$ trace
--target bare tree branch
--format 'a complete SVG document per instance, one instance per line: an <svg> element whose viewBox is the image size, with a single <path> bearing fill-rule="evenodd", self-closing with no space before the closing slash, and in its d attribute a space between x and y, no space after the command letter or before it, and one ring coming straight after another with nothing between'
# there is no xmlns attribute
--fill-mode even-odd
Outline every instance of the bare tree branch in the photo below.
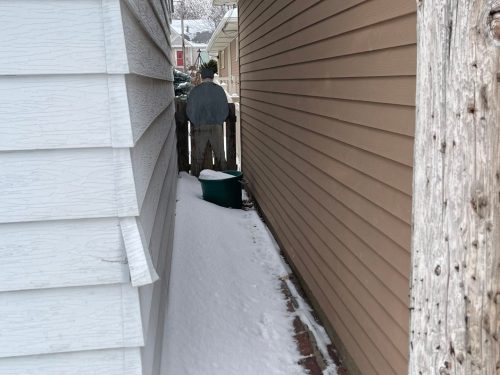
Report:
<svg viewBox="0 0 500 375"><path fill-rule="evenodd" d="M202 19L207 20L213 31L222 19L226 12L231 9L231 6L226 5L222 6L212 6L212 0L181 0L175 2L173 17L175 19L181 19L182 17L185 19Z"/></svg>

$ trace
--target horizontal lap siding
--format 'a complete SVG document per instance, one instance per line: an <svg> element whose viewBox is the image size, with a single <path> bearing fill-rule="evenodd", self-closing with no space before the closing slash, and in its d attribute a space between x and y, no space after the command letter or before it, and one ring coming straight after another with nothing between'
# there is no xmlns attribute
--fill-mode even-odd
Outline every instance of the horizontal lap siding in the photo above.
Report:
<svg viewBox="0 0 500 375"><path fill-rule="evenodd" d="M3 375L28 375L39 374L62 375L74 374L79 375L94 375L98 374L115 375L141 375L140 358L140 348L121 348L119 349L97 350L59 354L28 356L7 358L0 361L0 373ZM36 372L32 371L36 368Z"/></svg>
<svg viewBox="0 0 500 375"><path fill-rule="evenodd" d="M364 374L406 374L408 331L408 280L410 269L411 210L416 56L416 22L414 1L408 0L336 1L244 0L240 2L240 54L243 167L251 189L274 231L358 368Z"/></svg>
<svg viewBox="0 0 500 375"><path fill-rule="evenodd" d="M156 19L152 17L151 11L147 10L151 5L146 2L142 2L135 0L121 0L127 4L122 6L123 24L127 49L128 61L131 73L142 76L164 80L166 79L173 80L173 73L171 67L171 54L167 49L169 44L165 42L163 43L158 40L163 34L164 39L169 34L157 31L152 36L147 30L163 28ZM135 3L141 4L136 6Z"/></svg>
<svg viewBox="0 0 500 375"><path fill-rule="evenodd" d="M116 101L112 103L109 93L109 80L107 74L91 74L84 76L66 75L12 76L2 77L0 84L0 95L2 99L2 105L0 109L0 150L19 150L69 148L110 147L113 141L109 127L109 119L112 105L114 113L126 113L127 109L123 102ZM116 129L114 133L120 131Z"/></svg>
<svg viewBox="0 0 500 375"><path fill-rule="evenodd" d="M124 283L128 283L130 279L129 268L127 264L125 250L118 218L95 219L31 222L6 224L0 226L0 254L4 261L0 263L0 292L30 289L39 289L76 286Z"/></svg>
<svg viewBox="0 0 500 375"><path fill-rule="evenodd" d="M144 342L140 318L140 313L137 289L127 284L116 285L35 290L4 293L0 294L0 315L10 322L0 327L0 358L33 355L115 348L142 346Z"/></svg>
<svg viewBox="0 0 500 375"><path fill-rule="evenodd" d="M135 216L138 212L129 153L129 149L93 148L69 149L7 152L1 155L3 164L0 173L0 189L3 198L0 202L0 223L106 217L123 216Z"/></svg>
<svg viewBox="0 0 500 375"><path fill-rule="evenodd" d="M103 42L105 37L102 25L101 0L89 0L67 1L47 0L43 6L38 6L37 1L27 0L13 2L8 0L0 0L0 6L2 10L0 17L2 28L0 35L0 56L10 56L0 60L0 74L73 74L102 72L106 70L105 46ZM12 17L13 14L23 15L23 17Z"/></svg>
<svg viewBox="0 0 500 375"><path fill-rule="evenodd" d="M160 375L159 363L161 359L163 335L163 317L166 304L173 239L172 229L175 221L175 202L177 175L174 116L175 107L173 103L174 99L169 25L167 23L166 2L159 0L147 2L136 0L123 0L125 5L122 10L129 65L133 74L127 77L127 91L130 108L132 131L136 146L131 151L132 164L140 213L137 219L142 231L142 241L150 256L159 280L152 284L139 287L142 322L145 344L142 352L142 375Z"/></svg>
<svg viewBox="0 0 500 375"><path fill-rule="evenodd" d="M21 0L12 5L10 1L0 0L0 52L5 58L0 61L0 190L0 254L3 260L0 270L0 315L6 317L0 325L0 374L90 374L98 373L132 375L159 374L159 359L152 354L160 353L163 336L161 318L164 314L172 248L176 185L176 161L173 92L169 34L170 2L161 0L147 2L134 0ZM146 283L148 275L137 274L149 256L161 280L149 286L135 287ZM143 292L148 289L162 290L154 295Z"/></svg>

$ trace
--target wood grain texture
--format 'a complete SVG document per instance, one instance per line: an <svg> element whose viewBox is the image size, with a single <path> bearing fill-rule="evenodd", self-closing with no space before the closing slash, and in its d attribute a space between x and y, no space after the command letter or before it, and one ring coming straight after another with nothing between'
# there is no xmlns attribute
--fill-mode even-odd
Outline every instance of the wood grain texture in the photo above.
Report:
<svg viewBox="0 0 500 375"><path fill-rule="evenodd" d="M139 348L125 348L123 349L114 349L45 355L29 356L6 358L0 359L0 374L5 375L94 375L98 374L115 375L143 375L141 371L141 360Z"/></svg>
<svg viewBox="0 0 500 375"><path fill-rule="evenodd" d="M160 375L160 362L162 353L163 327L169 277L173 238L173 228L175 217L175 198L177 179L177 165L175 137L173 78L170 59L170 33L167 21L169 17L169 4L157 0L147 1L126 0L122 9L130 68L133 74L127 77L127 90L135 144L131 152L131 157L140 212L136 222L141 231L142 245L160 279L152 284L139 287L142 327L145 337L145 344L141 351L142 375Z"/></svg>
<svg viewBox="0 0 500 375"><path fill-rule="evenodd" d="M153 228L151 234L149 245L154 264L159 266L158 267L160 273L166 265L162 261L162 257L164 250L163 244L164 228L167 223L171 226L175 224L175 217L176 197L178 173L175 163L177 162L175 153L170 159L167 169L167 173L164 179L160 202L157 209ZM173 241L173 235L167 238L171 241Z"/></svg>
<svg viewBox="0 0 500 375"><path fill-rule="evenodd" d="M169 12L172 6L171 2L163 0L152 0L151 4L153 11L160 25L163 30L165 36L168 35L167 42L169 46L170 50L172 45L170 36L171 34L170 26L171 22L171 15Z"/></svg>
<svg viewBox="0 0 500 375"><path fill-rule="evenodd" d="M108 85L109 115L111 142L112 148L118 148L133 147L134 143L132 124L130 113L130 106L128 99L126 84L126 79L124 75L108 75Z"/></svg>
<svg viewBox="0 0 500 375"><path fill-rule="evenodd" d="M126 80L128 100L130 108L130 117L132 125L132 129L134 142L137 142L146 131L161 114L172 105L174 98L173 84L169 81L160 80L131 74L127 76ZM170 112L171 118L173 116Z"/></svg>
<svg viewBox="0 0 500 375"><path fill-rule="evenodd" d="M111 285L105 286L39 290L0 294L0 313L3 323L0 327L0 358L17 356L115 348L143 346L143 338L137 289L127 285ZM23 310L18 308L24 306Z"/></svg>
<svg viewBox="0 0 500 375"><path fill-rule="evenodd" d="M0 291L8 291L93 285L124 283L129 283L129 270L126 259L126 255L118 221L115 217L110 219L78 220L21 223L0 225L0 258L3 260L0 265Z"/></svg>
<svg viewBox="0 0 500 375"><path fill-rule="evenodd" d="M153 261L158 265L158 269L163 278L167 278L170 279L170 271L172 255L172 250L174 239L173 231L175 226L176 205L177 201L177 183L172 183L178 179L178 175L175 167L176 159L174 157L169 168L169 173L164 185L165 196L166 198L161 207L167 211L167 215L160 215L163 216L159 221L158 228L155 227L153 232L154 236L150 245L152 251Z"/></svg>
<svg viewBox="0 0 500 375"><path fill-rule="evenodd" d="M27 0L13 2L8 0L1 0L0 5L0 54L2 58L0 62L0 75L82 73L106 73L106 63L105 40L102 23L101 0L86 0L72 1L50 0L45 1Z"/></svg>
<svg viewBox="0 0 500 375"><path fill-rule="evenodd" d="M104 32L104 38L106 57L106 72L109 74L129 73L129 69L126 50L126 46L121 14L121 0L102 0L102 20Z"/></svg>
<svg viewBox="0 0 500 375"><path fill-rule="evenodd" d="M154 122L148 130L131 151L132 169L133 167L137 198L141 210L146 198L147 191L151 184L151 180L155 171L160 155L165 147L165 143L167 139L175 137L174 131L171 125L174 114L174 108L173 103L169 108L162 113ZM167 154L172 152L172 149L168 149ZM158 188L161 189L161 183ZM164 169L163 173L167 172Z"/></svg>
<svg viewBox="0 0 500 375"><path fill-rule="evenodd" d="M153 298L153 302L162 301L156 306L151 306L149 318L150 322L157 321L156 329L151 323L146 331L146 338L145 349L150 353L143 362L143 366L145 374L162 374L161 367L164 337L169 333L164 330L164 325L166 321L166 311L168 303L168 294L170 282L170 274L173 252L173 242L175 222L175 216L176 194L175 184L169 184L171 188L168 193L169 197L166 207L168 214L164 221L163 229L157 239L161 244L156 261L159 265L159 269L161 280L161 284L155 284L155 295L157 294L159 298ZM177 174L173 173L168 180L177 179ZM177 162L174 157L172 164L175 171L175 166ZM141 309L143 299L141 294Z"/></svg>
<svg viewBox="0 0 500 375"><path fill-rule="evenodd" d="M158 6L159 0L151 1L129 0L125 0L125 3L139 22L142 27L147 33L155 44L163 53L167 61L172 64L170 51L171 47L169 37L168 39L169 34L158 12L159 10ZM154 6L153 3L157 3Z"/></svg>
<svg viewBox="0 0 500 375"><path fill-rule="evenodd" d="M500 256L500 108L498 78L500 55L499 42L493 38L491 29L492 13L500 11L500 2L483 0L467 1L433 0L418 3L418 47L417 122L415 140L415 155L412 258L411 325L409 374L472 375L497 375L500 368L499 322Z"/></svg>
<svg viewBox="0 0 500 375"><path fill-rule="evenodd" d="M163 196L163 185L168 174L175 149L175 127L171 126L170 131L155 166L152 177L141 208L140 215L140 219L145 232L146 239L149 242L151 238L151 234L153 229L159 204Z"/></svg>
<svg viewBox="0 0 500 375"><path fill-rule="evenodd" d="M135 217L120 218L120 225L125 246L130 273L132 286L137 287L154 283L158 279L158 275L152 263L150 253L148 248L146 245L146 240L141 225Z"/></svg>
<svg viewBox="0 0 500 375"><path fill-rule="evenodd" d="M156 305L152 310L152 314L150 328L147 340L144 347L143 366L143 374L161 374L160 367L163 345L163 337L166 319L166 312L168 295L169 281L168 277L164 277L155 287L154 301ZM173 235L173 230L167 234L171 236ZM165 249L170 251L171 254L171 248ZM168 262L166 258L164 262ZM160 302L156 304L156 301Z"/></svg>
<svg viewBox="0 0 500 375"><path fill-rule="evenodd" d="M156 267L161 279L169 278L170 261L173 241L173 236L167 229L173 227L175 220L176 188L177 171L176 170L176 160L174 156L167 167L168 171L163 183L161 195L162 199L159 202L149 244L149 250L155 267ZM150 332L156 333L151 327L150 320L153 307L164 302L155 300L153 297L154 288L157 288L158 283L140 288L141 309L144 331L148 341ZM140 217L141 222L144 219Z"/></svg>
<svg viewBox="0 0 500 375"><path fill-rule="evenodd" d="M89 75L57 75L55 76L10 76L0 78L0 95L2 102L0 109L0 151L40 149L79 148L121 146L131 145L130 124L123 76Z"/></svg>
<svg viewBox="0 0 500 375"><path fill-rule="evenodd" d="M173 81L173 74L170 63L161 49L156 44L151 37L143 27L140 22L128 7L124 6L122 9L123 24L125 36L129 66L130 72L138 75L165 80Z"/></svg>
<svg viewBox="0 0 500 375"><path fill-rule="evenodd" d="M162 280L154 285L154 290L152 296L152 303L148 320L149 324L145 331L145 354L143 358L143 368L144 374L161 374L160 369L161 357L163 345L164 327L166 320L166 310L168 302L169 278L173 248L174 220L174 212L169 210L171 215L165 223L161 241L162 245L162 250L159 262L162 266L160 271ZM172 208L175 204L175 190L170 200L169 205Z"/></svg>
<svg viewBox="0 0 500 375"><path fill-rule="evenodd" d="M103 149L55 150L3 153L0 171L0 190L3 198L0 202L0 222L13 222L122 216L133 216L138 214L138 208L129 153L129 149Z"/></svg>
<svg viewBox="0 0 500 375"><path fill-rule="evenodd" d="M4 58L0 63L0 131L0 254L4 260L0 268L0 358L0 373L22 375L102 374L143 375L143 368L151 375L159 375L163 322L169 274L175 212L176 160L173 118L173 92L169 34L170 5L162 1L102 0L49 0L42 2L23 0L14 4L0 0L0 53ZM149 306L145 310L137 289L130 284L157 291L149 297ZM152 323L142 327L145 316ZM144 333L148 333L148 343L145 348ZM154 283L159 275L163 281Z"/></svg>

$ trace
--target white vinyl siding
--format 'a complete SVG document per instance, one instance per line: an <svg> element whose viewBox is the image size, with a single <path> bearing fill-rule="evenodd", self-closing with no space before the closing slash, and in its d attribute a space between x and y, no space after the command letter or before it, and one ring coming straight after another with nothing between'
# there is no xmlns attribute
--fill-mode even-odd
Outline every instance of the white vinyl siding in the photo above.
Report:
<svg viewBox="0 0 500 375"><path fill-rule="evenodd" d="M101 0L22 0L16 1L0 0L0 196L0 317L0 374L21 375L105 374L110 375L159 375L159 362L163 335L162 328L172 244L177 173L171 56L169 33L170 5L163 1Z"/></svg>

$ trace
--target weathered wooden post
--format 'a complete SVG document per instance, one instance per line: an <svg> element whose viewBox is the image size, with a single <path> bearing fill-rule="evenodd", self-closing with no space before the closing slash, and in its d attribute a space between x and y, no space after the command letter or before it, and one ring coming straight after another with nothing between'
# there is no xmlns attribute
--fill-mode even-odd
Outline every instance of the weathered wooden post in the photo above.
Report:
<svg viewBox="0 0 500 375"><path fill-rule="evenodd" d="M499 342L500 290L500 126L497 74L499 67L499 21L500 2L488 0L418 0L418 50L417 115L415 147L411 296L411 319L409 375L439 374L486 375L498 374L500 370Z"/></svg>
<svg viewBox="0 0 500 375"><path fill-rule="evenodd" d="M229 103L229 115L226 121L226 142L227 164L227 168L230 170L237 170L236 155L236 111L234 103Z"/></svg>
<svg viewBox="0 0 500 375"><path fill-rule="evenodd" d="M189 137L188 120L186 112L186 101L178 99L175 100L176 110L175 116L176 126L177 145L178 159L178 168L179 172L184 171L188 173L190 169L189 158Z"/></svg>

